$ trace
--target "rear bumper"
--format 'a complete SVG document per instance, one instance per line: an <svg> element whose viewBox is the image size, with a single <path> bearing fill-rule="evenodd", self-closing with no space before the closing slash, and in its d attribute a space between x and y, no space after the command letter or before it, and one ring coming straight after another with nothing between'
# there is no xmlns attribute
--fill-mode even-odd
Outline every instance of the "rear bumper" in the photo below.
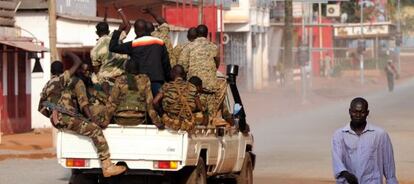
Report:
<svg viewBox="0 0 414 184"><path fill-rule="evenodd" d="M153 163L157 161L149 160L119 160L113 159L112 162L118 165L126 165L129 170L134 171L134 170L145 171L145 170L155 172L172 172L181 170L184 166L182 161L178 161L177 167L176 169L172 169L156 168ZM59 159L58 160L59 164L66 168L71 169L90 170L87 172L95 172L92 170L96 170L101 171L101 164L99 160L97 159L84 159L87 160L87 164L83 167L68 167L66 164L66 158L61 158Z"/></svg>
<svg viewBox="0 0 414 184"><path fill-rule="evenodd" d="M174 174L179 171L156 171L148 170L132 169L128 169L121 175L133 175L152 176L170 176L168 175ZM97 174L101 175L103 170L96 168L93 169L72 169L72 173L75 174Z"/></svg>

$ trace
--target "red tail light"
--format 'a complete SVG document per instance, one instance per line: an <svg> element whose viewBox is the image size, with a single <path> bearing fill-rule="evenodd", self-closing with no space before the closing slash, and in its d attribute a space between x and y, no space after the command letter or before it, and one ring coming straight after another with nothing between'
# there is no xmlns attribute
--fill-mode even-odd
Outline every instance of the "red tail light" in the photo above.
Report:
<svg viewBox="0 0 414 184"><path fill-rule="evenodd" d="M176 161L154 161L154 168L163 169L177 169L178 165L178 162Z"/></svg>
<svg viewBox="0 0 414 184"><path fill-rule="evenodd" d="M70 159L66 159L66 166L69 167L87 167L88 165L88 160L83 159L69 158Z"/></svg>

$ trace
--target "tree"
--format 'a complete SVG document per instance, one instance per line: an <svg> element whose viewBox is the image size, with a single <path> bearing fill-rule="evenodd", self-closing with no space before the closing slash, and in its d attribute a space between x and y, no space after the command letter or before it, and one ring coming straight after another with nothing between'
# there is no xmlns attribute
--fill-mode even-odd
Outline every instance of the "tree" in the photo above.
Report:
<svg viewBox="0 0 414 184"><path fill-rule="evenodd" d="M287 67L283 67L285 68L290 68L293 64L292 50L293 44L293 25L292 27L293 19L293 5L292 0L286 0L285 3L285 20L284 39L284 50L283 65Z"/></svg>

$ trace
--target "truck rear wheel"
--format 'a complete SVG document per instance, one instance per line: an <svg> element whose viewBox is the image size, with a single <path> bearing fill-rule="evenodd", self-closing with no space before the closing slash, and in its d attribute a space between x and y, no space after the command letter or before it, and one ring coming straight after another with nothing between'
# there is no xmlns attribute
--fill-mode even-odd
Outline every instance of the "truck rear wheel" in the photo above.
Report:
<svg viewBox="0 0 414 184"><path fill-rule="evenodd" d="M247 152L245 156L242 168L239 174L236 178L237 184L253 184L253 166L251 157L250 153Z"/></svg>
<svg viewBox="0 0 414 184"><path fill-rule="evenodd" d="M98 175L94 174L87 174L76 171L78 170L73 170L72 173L69 183L70 184L98 184Z"/></svg>
<svg viewBox="0 0 414 184"><path fill-rule="evenodd" d="M191 169L188 173L184 173L184 177L183 179L182 184L207 184L207 180L206 169L205 164L203 158L200 157L199 159L196 167Z"/></svg>

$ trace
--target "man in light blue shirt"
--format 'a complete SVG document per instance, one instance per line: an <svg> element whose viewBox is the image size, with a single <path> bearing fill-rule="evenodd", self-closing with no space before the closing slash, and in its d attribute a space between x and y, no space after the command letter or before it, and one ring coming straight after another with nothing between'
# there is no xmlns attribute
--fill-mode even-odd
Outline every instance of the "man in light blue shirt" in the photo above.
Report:
<svg viewBox="0 0 414 184"><path fill-rule="evenodd" d="M332 150L333 170L336 181L337 184L382 184L384 176L387 184L398 184L395 172L395 167L392 144L388 135L384 130L371 124L367 123L366 119L369 113L368 107L368 103L364 98L358 97L351 101L349 112L351 119L351 123L342 128L337 130L334 134L332 142Z"/></svg>

